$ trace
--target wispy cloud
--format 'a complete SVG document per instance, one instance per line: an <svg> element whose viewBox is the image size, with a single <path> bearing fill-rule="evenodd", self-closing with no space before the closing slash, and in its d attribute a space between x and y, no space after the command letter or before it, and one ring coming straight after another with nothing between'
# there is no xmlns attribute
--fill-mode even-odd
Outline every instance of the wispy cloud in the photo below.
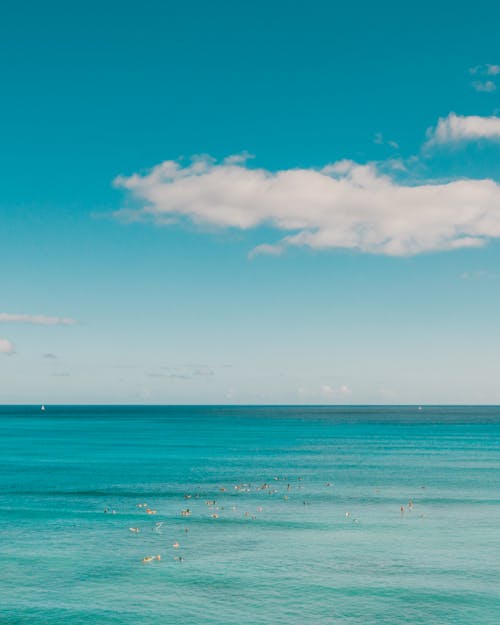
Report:
<svg viewBox="0 0 500 625"><path fill-rule="evenodd" d="M394 149L399 149L399 145L396 141L392 140L386 140L381 132L377 132L374 137L374 143L378 145L387 145Z"/></svg>
<svg viewBox="0 0 500 625"><path fill-rule="evenodd" d="M57 325L68 326L77 324L79 322L74 319L66 317L57 317L41 315L22 314L0 313L0 323L20 323L51 326Z"/></svg>
<svg viewBox="0 0 500 625"><path fill-rule="evenodd" d="M471 83L474 89L479 92L492 92L496 91L496 85L493 81L489 80L485 81L475 81Z"/></svg>
<svg viewBox="0 0 500 625"><path fill-rule="evenodd" d="M185 365L176 365L162 366L157 370L145 374L151 378L165 378L189 380L194 378L215 376L215 366L206 365L200 364L189 364Z"/></svg>
<svg viewBox="0 0 500 625"><path fill-rule="evenodd" d="M488 117L476 116L461 116L452 112L446 117L439 119L435 128L430 128L427 132L427 141L425 145L428 148L437 145L484 139L493 140L500 140L500 117L492 116Z"/></svg>
<svg viewBox="0 0 500 625"><path fill-rule="evenodd" d="M162 224L165 219L185 220L210 230L217 228L251 229L266 225L286 234L277 241L264 241L249 254L281 254L289 247L307 247L317 249L345 248L369 253L399 256L428 252L480 246L489 238L500 238L500 185L489 179L477 180L463 179L446 182L401 184L396 177L400 172L386 174L378 163L361 164L348 160L341 160L319 169L296 168L273 172L263 169L251 168L245 163L227 165L207 158L182 165L174 161L165 161L146 173L116 178L115 184L132 194L142 205L134 211L138 218ZM442 142L467 137L500 136L500 118L462 118L452 114L439 122L431 140Z"/></svg>
<svg viewBox="0 0 500 625"><path fill-rule="evenodd" d="M347 385L343 384L338 387L333 387L329 385L322 385L320 389L321 396L326 399L336 399L348 397L352 394L352 391Z"/></svg>
<svg viewBox="0 0 500 625"><path fill-rule="evenodd" d="M4 354L11 355L15 353L15 347L13 343L9 340L4 338L0 338L0 354Z"/></svg>
<svg viewBox="0 0 500 625"><path fill-rule="evenodd" d="M500 65L496 64L486 64L482 65L477 65L469 69L469 72L473 75L489 76L493 76L500 75Z"/></svg>
<svg viewBox="0 0 500 625"><path fill-rule="evenodd" d="M500 65L492 64L487 64L483 65L478 65L469 69L469 73L474 76L481 79L471 82L472 87L477 91L482 92L494 92L497 87L494 81L496 76L500 75Z"/></svg>
<svg viewBox="0 0 500 625"><path fill-rule="evenodd" d="M489 279L497 277L494 273L484 270L476 270L474 271L465 271L460 275L461 279L466 280L472 280Z"/></svg>

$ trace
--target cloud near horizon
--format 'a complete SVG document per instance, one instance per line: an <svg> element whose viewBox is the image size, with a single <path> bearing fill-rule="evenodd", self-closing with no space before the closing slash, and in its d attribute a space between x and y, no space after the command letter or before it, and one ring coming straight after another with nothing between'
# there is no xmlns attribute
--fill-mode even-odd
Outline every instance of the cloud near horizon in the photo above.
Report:
<svg viewBox="0 0 500 625"><path fill-rule="evenodd" d="M172 161L163 162L146 173L116 177L115 185L129 192L141 204L141 208L116 211L115 217L131 221L150 220L159 225L185 221L207 228L247 230L266 226L287 234L275 242L265 241L249 253L250 257L260 254L281 254L289 247L306 247L316 249L342 248L369 253L393 256L408 256L422 253L482 246L488 239L500 237L500 185L489 179L463 179L446 182L405 185L386 173L374 162L364 165L348 160L342 160L319 169L307 168L288 169L274 172L249 166L242 160L217 162L211 157L199 157L185 165ZM444 129L441 119L436 130L439 140L460 132ZM492 122L486 121L487 130L497 124L500 137L500 118ZM466 129L461 135L478 136Z"/></svg>
<svg viewBox="0 0 500 625"><path fill-rule="evenodd" d="M65 317L54 317L42 315L16 314L4 313L0 313L0 323L23 323L37 325L48 325L46 326L61 325L66 326L78 324L78 321L74 319Z"/></svg>
<svg viewBox="0 0 500 625"><path fill-rule="evenodd" d="M0 354L5 354L10 355L15 353L15 347L13 343L9 340L4 338L0 338Z"/></svg>

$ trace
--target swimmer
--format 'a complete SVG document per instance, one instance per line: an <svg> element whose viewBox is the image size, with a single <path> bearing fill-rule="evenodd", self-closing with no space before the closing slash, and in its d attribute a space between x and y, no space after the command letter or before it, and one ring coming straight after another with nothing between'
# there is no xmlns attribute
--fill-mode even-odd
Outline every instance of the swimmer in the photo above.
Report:
<svg viewBox="0 0 500 625"><path fill-rule="evenodd" d="M404 515L404 506L401 505L400 508L400 514L403 515Z"/></svg>
<svg viewBox="0 0 500 625"><path fill-rule="evenodd" d="M172 545L172 547L177 549L178 547L179 549L180 545L178 541L175 541Z"/></svg>
<svg viewBox="0 0 500 625"><path fill-rule="evenodd" d="M215 519L219 518L219 515L215 513L211 515L211 518Z"/></svg>
<svg viewBox="0 0 500 625"><path fill-rule="evenodd" d="M140 531L141 530L137 527L131 527L130 526L129 531L135 533L139 533Z"/></svg>
<svg viewBox="0 0 500 625"><path fill-rule="evenodd" d="M154 559L158 561L162 560L161 559L161 556L160 555L156 555Z"/></svg>
<svg viewBox="0 0 500 625"><path fill-rule="evenodd" d="M146 556L148 557L144 557L142 560L143 563L148 563L152 561L153 559L153 557L151 556Z"/></svg>

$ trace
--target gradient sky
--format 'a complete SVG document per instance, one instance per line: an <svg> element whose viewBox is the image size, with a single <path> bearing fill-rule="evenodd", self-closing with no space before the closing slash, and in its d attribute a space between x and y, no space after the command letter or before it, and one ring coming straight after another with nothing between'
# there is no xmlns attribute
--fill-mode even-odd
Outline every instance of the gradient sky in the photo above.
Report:
<svg viewBox="0 0 500 625"><path fill-rule="evenodd" d="M293 2L53 2L9 3L0 18L2 96L0 100L0 403L500 403L500 61L498 3L477 1L474 6L451 2L365 2L337 5L327 1Z"/></svg>

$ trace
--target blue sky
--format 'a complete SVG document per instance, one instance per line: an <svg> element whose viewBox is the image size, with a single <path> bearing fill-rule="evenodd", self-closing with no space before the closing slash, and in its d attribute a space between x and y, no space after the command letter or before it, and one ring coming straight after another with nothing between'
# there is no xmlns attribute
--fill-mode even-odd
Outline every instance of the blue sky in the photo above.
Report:
<svg viewBox="0 0 500 625"><path fill-rule="evenodd" d="M330 2L212 3L50 2L7 6L0 22L2 93L0 101L0 403L499 403L500 217L500 49L497 32L500 10L494 2L476 2L473 8L449 2L423 2L411 7L391 2L336 6Z"/></svg>

